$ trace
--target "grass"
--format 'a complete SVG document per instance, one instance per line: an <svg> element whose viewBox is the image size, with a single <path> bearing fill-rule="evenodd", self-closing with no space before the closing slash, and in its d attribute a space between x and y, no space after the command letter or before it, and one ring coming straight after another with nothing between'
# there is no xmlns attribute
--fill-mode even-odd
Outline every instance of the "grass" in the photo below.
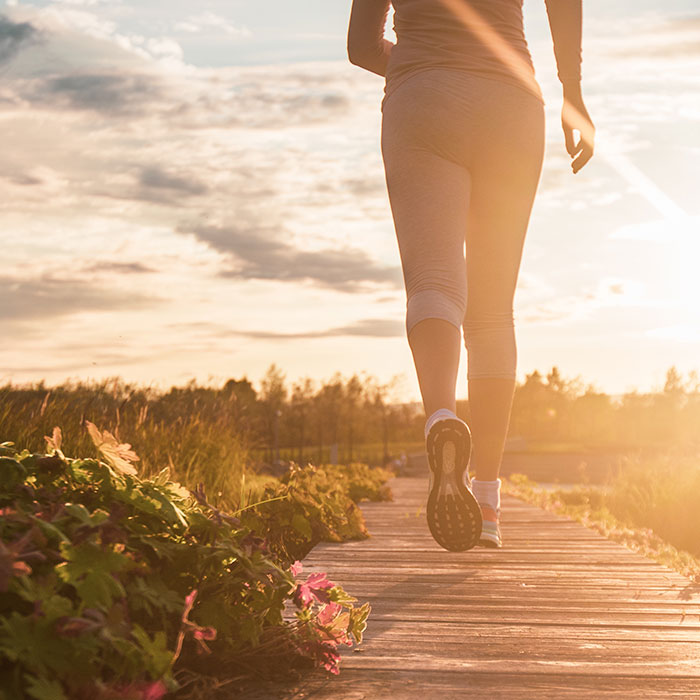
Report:
<svg viewBox="0 0 700 700"><path fill-rule="evenodd" d="M198 394L194 391L154 395L147 389L132 386L117 380L66 385L49 390L37 386L21 390L10 387L0 387L0 423L3 439L34 452L46 450L45 436L50 436L55 425L62 429L65 453L97 457L97 452L84 426L87 419L102 429L111 431L121 442L130 443L139 457L138 470L142 477L154 476L167 466L173 480L192 486L202 482L215 505L234 510L240 506L242 476L249 470L249 448L247 434L237 414L235 400L222 394Z"/></svg>
<svg viewBox="0 0 700 700"><path fill-rule="evenodd" d="M606 487L578 486L569 490L544 490L521 474L503 480L505 492L546 509L572 518L631 549L657 561L700 583L700 459L668 455L651 459L629 459Z"/></svg>
<svg viewBox="0 0 700 700"><path fill-rule="evenodd" d="M369 442L356 445L351 456L346 445L339 445L337 458L340 463L358 462L373 465L382 465L384 461L384 445L380 442ZM331 448L326 445L321 448L312 445L305 447L301 453L298 447L279 447L279 458L284 461L292 461L302 464L309 462L316 464L326 464L331 462ZM393 441L388 443L387 453L391 458L395 458L403 453L409 454L423 451L425 447L424 442ZM253 461L263 461L270 452L269 448L256 448L250 452Z"/></svg>

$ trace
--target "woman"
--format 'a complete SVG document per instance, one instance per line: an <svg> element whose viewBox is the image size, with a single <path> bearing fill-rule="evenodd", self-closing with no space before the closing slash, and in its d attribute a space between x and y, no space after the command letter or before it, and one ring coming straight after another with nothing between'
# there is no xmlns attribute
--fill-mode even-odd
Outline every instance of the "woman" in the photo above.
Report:
<svg viewBox="0 0 700 700"><path fill-rule="evenodd" d="M462 551L478 544L500 548L500 467L515 385L516 351L513 323L513 300L525 234L540 175L544 146L543 102L523 32L522 0L374 0L353 0L348 36L350 62L386 78L382 128L382 153L407 294L407 332L427 418L425 433L431 480L427 508L428 525L436 541L447 550ZM574 174L592 158L594 129L581 95L581 0L546 0L559 77L563 87L562 127ZM472 439L468 426L456 416L455 391L462 331L468 355L468 386L473 444L473 481L468 476ZM394 4L395 45L383 37L390 4Z"/></svg>

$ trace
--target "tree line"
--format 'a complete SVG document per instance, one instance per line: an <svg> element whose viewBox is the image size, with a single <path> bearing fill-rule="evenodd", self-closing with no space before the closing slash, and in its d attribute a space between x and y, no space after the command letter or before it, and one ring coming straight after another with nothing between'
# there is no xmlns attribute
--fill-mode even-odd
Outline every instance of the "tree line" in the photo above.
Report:
<svg viewBox="0 0 700 700"><path fill-rule="evenodd" d="M119 378L100 382L73 382L50 388L41 383L28 386L0 386L0 439L41 450L44 438L57 423L63 428L69 446L73 435L80 436L85 418L133 443L157 440L172 445L171 453L187 448L192 461L229 453L216 445L230 443L244 446L249 460L259 464L291 461L321 463L362 461L379 464L405 451L421 451L424 416L420 404L398 402L396 381L383 384L370 375L335 376L320 382L307 378L289 382L280 368L272 364L256 389L247 378L230 379L220 386L201 386L194 382L164 391L126 383ZM510 448L536 449L555 442L578 448L628 449L672 446L700 450L700 380L695 372L684 376L674 366L668 370L664 386L653 392L631 392L615 397L584 384L580 378L564 378L555 366L548 373L532 372L516 387L510 430ZM469 421L469 402L458 401L457 414Z"/></svg>

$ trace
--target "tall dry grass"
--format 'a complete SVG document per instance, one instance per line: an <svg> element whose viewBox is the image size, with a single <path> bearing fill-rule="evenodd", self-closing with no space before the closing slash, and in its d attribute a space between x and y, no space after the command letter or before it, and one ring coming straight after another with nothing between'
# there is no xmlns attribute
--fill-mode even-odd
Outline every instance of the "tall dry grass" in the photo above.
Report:
<svg viewBox="0 0 700 700"><path fill-rule="evenodd" d="M652 458L631 459L624 463L603 497L603 502L614 516L635 527L649 528L664 540L678 548L700 557L700 455L693 457L668 454Z"/></svg>
<svg viewBox="0 0 700 700"><path fill-rule="evenodd" d="M235 508L240 504L242 478L246 471L249 448L246 423L234 394L191 387L162 394L115 379L101 382L84 382L46 389L42 384L21 388L8 385L0 388L0 441L12 441L20 448L38 451L46 450L45 435L51 435L54 426L59 426L63 433L63 450L66 455L98 456L84 425L86 419L114 434L123 442L130 443L140 458L139 471L142 476L153 475L166 467L170 468L172 478L190 487L203 482L210 497L220 505Z"/></svg>

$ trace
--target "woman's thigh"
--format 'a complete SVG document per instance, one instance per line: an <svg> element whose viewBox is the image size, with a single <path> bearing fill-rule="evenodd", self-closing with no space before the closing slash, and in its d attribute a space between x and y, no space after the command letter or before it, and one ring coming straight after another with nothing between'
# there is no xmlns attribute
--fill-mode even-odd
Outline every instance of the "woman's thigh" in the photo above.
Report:
<svg viewBox="0 0 700 700"><path fill-rule="evenodd" d="M515 91L479 130L477 147L472 154L470 165L472 180L471 194L466 231L467 305L466 318L472 320L495 314L512 314L513 298L517 282L524 241L540 176L544 147L544 118L541 102L514 87L510 89Z"/></svg>
<svg viewBox="0 0 700 700"><path fill-rule="evenodd" d="M464 244L470 196L470 174L445 136L445 128L453 117L444 95L426 88L422 82L416 81L403 87L385 103L382 127L382 149L388 190L408 296L427 289L441 291L464 310L466 302L466 280L464 264Z"/></svg>
<svg viewBox="0 0 700 700"><path fill-rule="evenodd" d="M467 170L426 150L418 148L403 148L385 156L387 185L408 296L418 291L429 289L441 291L464 310L466 306L466 283L464 253L464 243L469 203L470 178Z"/></svg>
<svg viewBox="0 0 700 700"><path fill-rule="evenodd" d="M408 295L427 287L440 290L466 307L467 316L508 312L512 304L525 235L541 169L544 144L543 105L537 98L516 87L469 74L439 69L422 72L408 79L385 102L383 110L382 147L388 189ZM466 272L464 253L466 238Z"/></svg>

